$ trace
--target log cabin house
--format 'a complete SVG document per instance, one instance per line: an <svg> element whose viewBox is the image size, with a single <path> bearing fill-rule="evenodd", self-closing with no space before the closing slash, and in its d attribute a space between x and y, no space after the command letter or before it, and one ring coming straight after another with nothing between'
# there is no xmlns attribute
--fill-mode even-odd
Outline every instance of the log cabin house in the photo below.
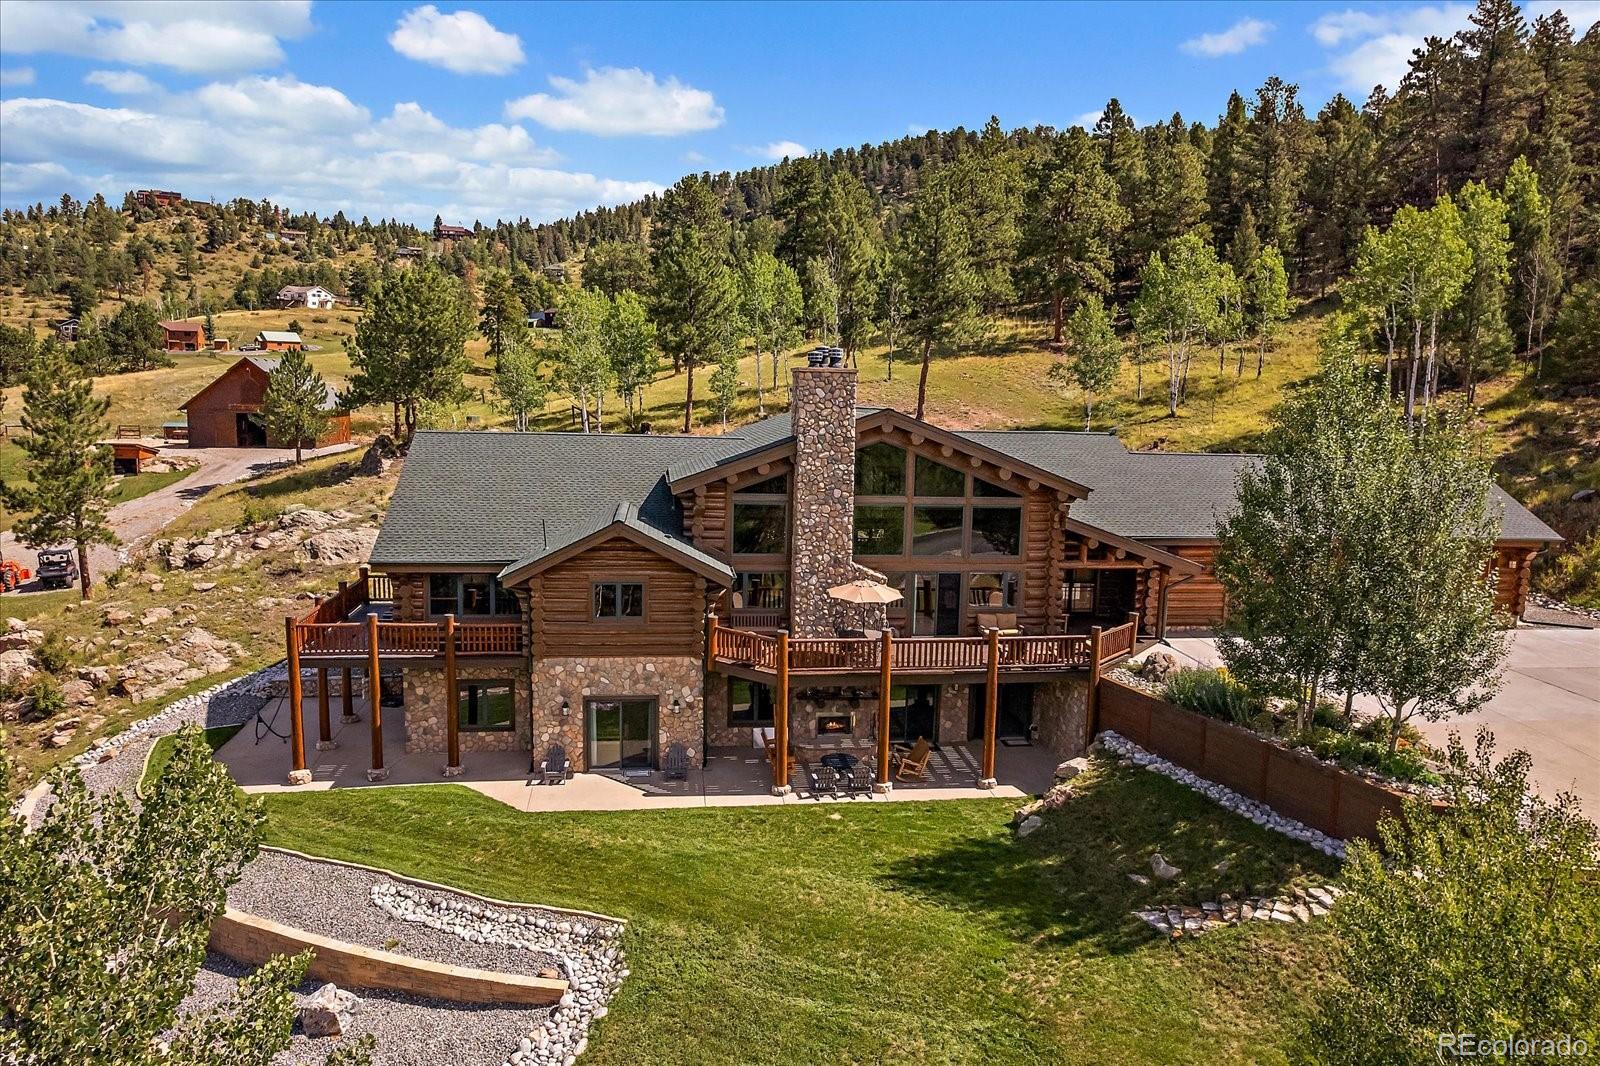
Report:
<svg viewBox="0 0 1600 1066"><path fill-rule="evenodd" d="M1041 431L947 431L894 410L857 407L855 370L825 366L794 369L790 411L715 437L556 433L421 432L416 436L370 559L371 571L286 625L292 710L300 712L302 670L346 672L398 673L405 706L387 725L372 685L372 777L384 777L382 729L402 729L407 752L440 752L451 775L472 751L544 752L561 742L577 771L656 767L671 745L683 744L696 766L716 749L750 749L769 735L774 790L788 789L791 750L852 746L874 750L878 788L887 790L890 742L963 746L979 786L993 786L996 745L1031 744L1070 758L1086 745L1098 672L1173 627L1215 625L1227 609L1210 571L1218 516L1230 509L1244 455L1132 453L1112 434ZM1503 607L1520 615L1526 597L1528 560L1557 535L1497 488L1504 523L1495 558ZM828 591L861 578L891 586L904 597L890 605L843 603ZM302 714L292 714L293 781L307 781ZM326 698L319 696L318 736L331 744Z"/></svg>
<svg viewBox="0 0 1600 1066"><path fill-rule="evenodd" d="M272 440L260 416L272 372L279 363L279 358L248 354L241 358L179 408L187 413L181 436L192 447L293 447L293 443ZM317 440L304 442L307 447L325 447L350 441L350 413L342 408L336 390L329 386L323 407L328 413L326 428Z"/></svg>

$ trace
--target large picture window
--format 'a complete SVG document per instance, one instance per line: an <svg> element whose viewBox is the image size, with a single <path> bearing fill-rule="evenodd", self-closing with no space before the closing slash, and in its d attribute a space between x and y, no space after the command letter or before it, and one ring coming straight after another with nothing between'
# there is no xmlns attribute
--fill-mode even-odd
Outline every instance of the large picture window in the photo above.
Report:
<svg viewBox="0 0 1600 1066"><path fill-rule="evenodd" d="M1098 571L1094 569L1074 569L1070 573L1065 586L1065 604L1067 611L1073 614L1091 613L1095 610L1097 579Z"/></svg>
<svg viewBox="0 0 1600 1066"><path fill-rule="evenodd" d="M961 498L965 493L966 475L962 472L919 454L915 461L915 494L920 497L938 497Z"/></svg>
<svg viewBox="0 0 1600 1066"><path fill-rule="evenodd" d="M976 573L971 575L968 581L968 606L981 610L1014 610L1017 606L1018 579L1015 573L1001 572L997 573Z"/></svg>
<svg viewBox="0 0 1600 1066"><path fill-rule="evenodd" d="M1014 557L1020 555L1021 535L1021 509L1017 507L985 507L973 507L971 514L971 553L975 556L988 555Z"/></svg>
<svg viewBox="0 0 1600 1066"><path fill-rule="evenodd" d="M730 726L761 726L774 724L774 707L771 689L766 685L738 678L729 678L730 698L728 721Z"/></svg>
<svg viewBox="0 0 1600 1066"><path fill-rule="evenodd" d="M736 575L734 586L734 607L779 611L787 610L786 594L787 574L783 572L741 572Z"/></svg>
<svg viewBox="0 0 1600 1066"><path fill-rule="evenodd" d="M905 478L906 454L903 449L884 443L874 443L858 450L856 458L856 496L903 496L906 490Z"/></svg>
<svg viewBox="0 0 1600 1066"><path fill-rule="evenodd" d="M787 550L787 507L782 502L747 502L742 500L735 503L733 509L733 553L738 554L784 554Z"/></svg>
<svg viewBox="0 0 1600 1066"><path fill-rule="evenodd" d="M634 582L607 582L593 584L594 618L601 619L641 620L644 616L644 585Z"/></svg>
<svg viewBox="0 0 1600 1066"><path fill-rule="evenodd" d="M514 687L510 681L472 681L458 683L457 704L458 726L462 731L510 731L514 725Z"/></svg>
<svg viewBox="0 0 1600 1066"><path fill-rule="evenodd" d="M855 507L854 524L854 553L859 556L880 555L898 555L904 553L904 506L860 504Z"/></svg>
<svg viewBox="0 0 1600 1066"><path fill-rule="evenodd" d="M913 535L912 554L922 556L958 556L962 554L962 524L964 509L959 506L916 506L913 511Z"/></svg>
<svg viewBox="0 0 1600 1066"><path fill-rule="evenodd" d="M518 615L521 609L515 594L502 586L495 575L486 573L448 574L435 574L429 576L428 612L433 616L452 614L462 616Z"/></svg>

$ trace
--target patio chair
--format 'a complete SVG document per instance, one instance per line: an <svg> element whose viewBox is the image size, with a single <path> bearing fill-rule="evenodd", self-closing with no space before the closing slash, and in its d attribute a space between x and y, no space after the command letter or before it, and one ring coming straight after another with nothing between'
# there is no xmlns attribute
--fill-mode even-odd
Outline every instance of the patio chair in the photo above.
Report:
<svg viewBox="0 0 1600 1066"><path fill-rule="evenodd" d="M807 768L813 798L820 798L826 795L837 795L840 790L840 778L837 770L824 764Z"/></svg>
<svg viewBox="0 0 1600 1066"><path fill-rule="evenodd" d="M662 768L665 778L686 780L690 767L690 759L688 751L682 743L674 743L669 748L664 759Z"/></svg>
<svg viewBox="0 0 1600 1066"><path fill-rule="evenodd" d="M847 794L851 796L862 795L871 796L874 784L874 776L872 764L863 759L854 765L844 780L844 787Z"/></svg>
<svg viewBox="0 0 1600 1066"><path fill-rule="evenodd" d="M545 760L539 764L543 784L549 785L566 783L570 770L570 763L563 746L555 743L548 749Z"/></svg>
<svg viewBox="0 0 1600 1066"><path fill-rule="evenodd" d="M896 747L891 753L891 764L896 780L919 779L925 776L931 749L929 741L925 738L919 737L911 748Z"/></svg>

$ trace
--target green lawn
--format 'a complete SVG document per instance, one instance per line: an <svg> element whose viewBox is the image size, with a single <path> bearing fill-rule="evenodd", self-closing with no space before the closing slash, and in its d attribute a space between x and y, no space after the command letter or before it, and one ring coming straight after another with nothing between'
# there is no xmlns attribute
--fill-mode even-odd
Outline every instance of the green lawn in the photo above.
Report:
<svg viewBox="0 0 1600 1066"><path fill-rule="evenodd" d="M108 497L109 503L113 505L141 497L183 479L193 472L191 468L174 470L147 472L126 476L117 485L115 490Z"/></svg>
<svg viewBox="0 0 1600 1066"><path fill-rule="evenodd" d="M148 753L143 773L137 789L138 795L144 795L159 778L173 756L176 740L175 735L169 734L158 739ZM241 724L206 728L202 734L203 743L213 752L217 750L237 733L242 728Z"/></svg>
<svg viewBox="0 0 1600 1066"><path fill-rule="evenodd" d="M586 1063L1042 1062L1280 1062L1322 974L1329 943L1321 928L1254 925L1175 945L1158 940L1128 911L1149 901L1198 903L1222 892L1271 891L1299 878L1332 876L1331 861L1225 812L1181 786L1144 771L1097 768L1084 778L1074 799L1033 836L1016 842L1008 827L1011 802L981 801L731 808L615 813L521 813L456 785L266 796L269 843L391 869L494 896L596 910L627 919L631 976L592 1035ZM1185 872L1177 882L1141 887L1130 880L1158 849Z"/></svg>

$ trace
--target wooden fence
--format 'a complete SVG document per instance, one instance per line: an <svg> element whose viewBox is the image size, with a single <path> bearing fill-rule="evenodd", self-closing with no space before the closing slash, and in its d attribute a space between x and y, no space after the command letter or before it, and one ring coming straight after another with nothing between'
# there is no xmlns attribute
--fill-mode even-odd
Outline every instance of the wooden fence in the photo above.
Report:
<svg viewBox="0 0 1600 1066"><path fill-rule="evenodd" d="M1194 713L1157 697L1103 676L1097 686L1094 732L1112 730L1149 751L1333 837L1377 839L1377 823L1384 812L1399 814L1405 794L1326 764L1307 753L1285 749L1247 729Z"/></svg>

